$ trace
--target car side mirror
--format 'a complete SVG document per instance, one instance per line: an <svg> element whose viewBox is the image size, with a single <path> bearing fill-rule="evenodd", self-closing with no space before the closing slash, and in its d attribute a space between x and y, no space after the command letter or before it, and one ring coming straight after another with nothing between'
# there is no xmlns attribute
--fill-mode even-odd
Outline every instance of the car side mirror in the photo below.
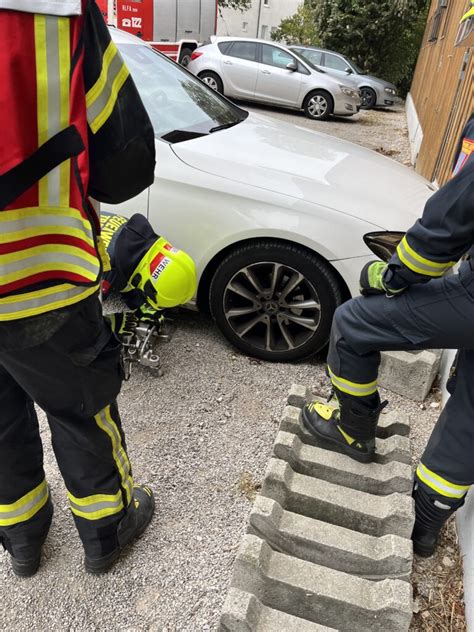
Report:
<svg viewBox="0 0 474 632"><path fill-rule="evenodd" d="M350 75L351 74L353 74L353 72L352 68L348 67L346 67L345 70L346 73Z"/></svg>
<svg viewBox="0 0 474 632"><path fill-rule="evenodd" d="M294 61L292 61L285 67L289 70L293 72L297 71L298 70L298 66L296 62Z"/></svg>

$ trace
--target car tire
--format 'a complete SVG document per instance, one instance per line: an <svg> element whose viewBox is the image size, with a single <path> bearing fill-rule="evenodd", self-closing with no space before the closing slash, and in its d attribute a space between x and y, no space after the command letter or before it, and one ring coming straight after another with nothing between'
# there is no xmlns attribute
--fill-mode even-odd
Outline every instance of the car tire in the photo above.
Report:
<svg viewBox="0 0 474 632"><path fill-rule="evenodd" d="M223 87L223 83L220 77L215 73L211 71L205 71L199 74L199 78L207 85L214 90L222 94L224 91Z"/></svg>
<svg viewBox="0 0 474 632"><path fill-rule="evenodd" d="M179 62L183 67L187 67L190 63L193 52L193 50L189 48L183 48L181 51Z"/></svg>
<svg viewBox="0 0 474 632"><path fill-rule="evenodd" d="M283 362L297 361L312 356L324 347L328 342L334 311L342 302L341 287L335 274L327 263L315 254L295 244L271 240L254 242L236 248L220 263L211 281L209 302L212 316L224 336L235 346L246 354L266 361Z"/></svg>
<svg viewBox="0 0 474 632"><path fill-rule="evenodd" d="M331 95L327 92L323 90L316 90L307 95L304 102L303 107L304 112L307 117L313 120L327 120L334 110L334 101Z"/></svg>
<svg viewBox="0 0 474 632"><path fill-rule="evenodd" d="M361 106L362 109L371 109L376 105L377 97L375 92L372 88L368 87L361 87L360 90L362 103Z"/></svg>

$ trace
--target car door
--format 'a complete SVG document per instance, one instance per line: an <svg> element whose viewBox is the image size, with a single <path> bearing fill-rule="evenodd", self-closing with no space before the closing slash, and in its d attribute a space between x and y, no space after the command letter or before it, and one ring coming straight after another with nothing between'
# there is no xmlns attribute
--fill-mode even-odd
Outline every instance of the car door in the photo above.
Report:
<svg viewBox="0 0 474 632"><path fill-rule="evenodd" d="M300 64L292 54L278 47L268 44L262 44L260 61L257 80L256 97L260 100L283 105L298 106L300 102L300 96L302 79L303 75L299 70L291 70L286 67L293 62L300 69Z"/></svg>
<svg viewBox="0 0 474 632"><path fill-rule="evenodd" d="M342 78L349 76L347 71L350 67L349 63L341 56L334 54L325 52L323 58L323 63L324 67L328 69L332 75Z"/></svg>
<svg viewBox="0 0 474 632"><path fill-rule="evenodd" d="M226 95L235 97L246 98L253 98L255 93L258 71L257 52L258 46L256 42L246 41L234 41L230 46L225 49L225 53L222 56L221 65Z"/></svg>

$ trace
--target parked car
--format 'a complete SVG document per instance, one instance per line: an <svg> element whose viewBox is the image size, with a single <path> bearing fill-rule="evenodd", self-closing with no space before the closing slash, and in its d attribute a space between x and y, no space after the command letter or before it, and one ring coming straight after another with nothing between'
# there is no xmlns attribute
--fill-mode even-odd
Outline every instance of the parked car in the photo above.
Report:
<svg viewBox="0 0 474 632"><path fill-rule="evenodd" d="M138 211L147 216L156 231L193 256L198 270L199 287L194 304L203 311L209 309L222 333L245 353L268 360L291 361L311 355L327 343L334 310L345 298L358 293L359 273L364 263L373 258L362 240L366 233L382 230L404 230L413 223L431 192L430 185L412 170L374 152L333 137L245 111L205 85L185 69L150 48L141 40L112 28L111 33L130 70L154 125L157 156L156 178L151 188L127 203L103 209L128 216Z"/></svg>
<svg viewBox="0 0 474 632"><path fill-rule="evenodd" d="M230 98L261 102L296 109L303 110L307 117L317 120L327 119L331 114L342 116L352 116L360 110L361 100L357 86L350 80L340 81L323 72L301 57L292 53L284 46L254 39L219 37L211 37L211 43L202 46L194 51L188 69L210 87Z"/></svg>
<svg viewBox="0 0 474 632"><path fill-rule="evenodd" d="M389 107L401 101L397 94L397 88L391 83L373 76L367 74L348 58L336 52L315 47L291 46L290 50L297 53L315 65L325 69L340 81L345 81L349 75L355 82L361 93L362 103L362 107L368 109L375 107Z"/></svg>

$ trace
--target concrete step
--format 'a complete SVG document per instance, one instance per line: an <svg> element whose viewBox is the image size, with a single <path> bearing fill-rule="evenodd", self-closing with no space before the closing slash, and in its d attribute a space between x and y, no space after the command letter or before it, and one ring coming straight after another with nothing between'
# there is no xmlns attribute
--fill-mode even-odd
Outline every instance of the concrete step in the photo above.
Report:
<svg viewBox="0 0 474 632"><path fill-rule="evenodd" d="M408 436L401 436L397 434L389 435L387 433L386 438L377 438L376 443L375 463L384 464L394 461L398 461L409 465L411 461L410 446L410 442ZM284 411L280 426L280 431L292 433L299 437L304 444L322 448L331 452L337 452L337 446L329 442L325 442L311 434L303 425L301 419L301 409L294 406L287 406ZM389 429L395 429L399 425L390 422ZM404 428L403 423L400 427Z"/></svg>
<svg viewBox="0 0 474 632"><path fill-rule="evenodd" d="M393 578L409 580L412 567L412 544L410 540L390 534L380 537L376 537L284 510L278 502L263 496L258 496L250 514L248 532L258 536L270 544L273 549L291 556L347 573L373 580L384 578Z"/></svg>
<svg viewBox="0 0 474 632"><path fill-rule="evenodd" d="M325 481L296 473L287 462L272 457L267 468L261 494L278 502L286 510L374 536L380 536L391 534L410 539L413 526L413 503L410 496L395 493L384 497L348 488Z"/></svg>
<svg viewBox="0 0 474 632"><path fill-rule="evenodd" d="M410 604L411 586L406 582L389 579L378 582L373 582L273 551L267 543L254 535L246 535L236 560L232 587L253 594L265 606L308 621L335 628L341 632L350 632L366 630L373 632L408 631L412 615ZM275 628L272 632L285 632L284 628Z"/></svg>
<svg viewBox="0 0 474 632"><path fill-rule="evenodd" d="M412 470L410 466L399 462L389 462L384 465L378 463L362 464L355 461L346 455L328 451L314 446L304 444L296 434L285 432L279 432L274 445L274 456L287 462L296 473L314 477L339 485L377 495L388 495L395 492L402 493L409 493L412 488Z"/></svg>
<svg viewBox="0 0 474 632"><path fill-rule="evenodd" d="M329 628L288 614L265 606L254 596L254 595L231 587L223 608L219 632L338 632L333 628Z"/></svg>

